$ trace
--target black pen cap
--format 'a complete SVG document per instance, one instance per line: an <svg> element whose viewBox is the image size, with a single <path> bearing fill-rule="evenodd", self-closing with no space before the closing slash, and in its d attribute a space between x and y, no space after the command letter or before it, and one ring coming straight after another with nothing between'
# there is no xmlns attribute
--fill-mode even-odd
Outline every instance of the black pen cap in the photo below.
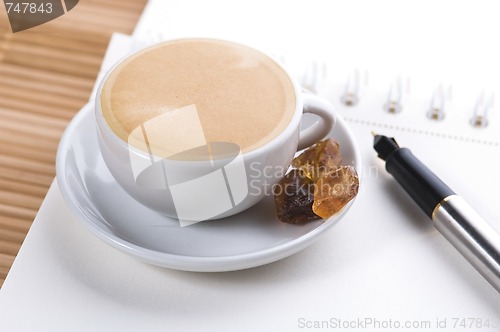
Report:
<svg viewBox="0 0 500 332"><path fill-rule="evenodd" d="M455 193L428 168L406 148L398 148L387 157L386 164L386 170L393 175L397 181L430 218L436 206L445 198Z"/></svg>

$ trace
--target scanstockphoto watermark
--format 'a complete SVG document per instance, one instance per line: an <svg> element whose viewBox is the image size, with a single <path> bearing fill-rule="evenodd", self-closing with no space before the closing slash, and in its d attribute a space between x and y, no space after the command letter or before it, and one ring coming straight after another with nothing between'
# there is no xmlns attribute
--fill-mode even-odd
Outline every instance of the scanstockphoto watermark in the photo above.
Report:
<svg viewBox="0 0 500 332"><path fill-rule="evenodd" d="M406 320L402 321L389 318L385 319L380 319L372 317L360 317L353 319L343 319L335 317L332 317L327 320L311 320L304 318L299 318L297 322L298 328L307 329L334 329L345 330L350 329L354 330L365 329L404 329L402 328L411 329L432 329L432 322L428 320Z"/></svg>
<svg viewBox="0 0 500 332"><path fill-rule="evenodd" d="M251 163L247 172L249 187L249 195L278 195L283 194L291 196L301 193L313 193L317 185L316 183L305 182L295 186L289 184L283 185L279 183L274 185L272 179L278 179L282 178L291 171L291 167L276 167L264 165L260 163ZM307 168L308 173L307 177L311 178L320 177L321 174L334 178L343 175L340 173L335 173L335 169L331 169L325 166L312 166ZM354 188L350 186L346 186L345 183L340 182L332 187L325 185L318 187L319 192L333 191L339 194L343 194L350 195L352 190L363 190L363 187L359 188ZM359 168L357 174L360 178L379 178L379 167L375 165L370 165ZM306 177L303 173L301 176Z"/></svg>
<svg viewBox="0 0 500 332"><path fill-rule="evenodd" d="M257 162L252 162L249 167L249 177L256 178L282 178L290 169L290 167L277 167L269 166L265 164ZM359 175L365 178L379 178L379 171L380 167L377 165L362 165L359 169ZM302 167L306 167L311 175L324 174L333 169L329 166L318 166L312 165L310 166L306 164ZM343 165L354 165L354 161L350 162L344 162Z"/></svg>
<svg viewBox="0 0 500 332"><path fill-rule="evenodd" d="M11 28L14 33L32 28L48 22L65 14L74 8L78 4L79 0L33 0L29 1L23 0L3 0L4 4Z"/></svg>
<svg viewBox="0 0 500 332"><path fill-rule="evenodd" d="M427 320L421 320L415 319L403 320L390 318L360 317L349 319L342 319L335 316L325 320L315 320L302 317L297 319L297 328L307 330L317 329L348 330L371 330L375 329L380 330L392 330L396 331L407 330L427 330L452 329L466 331L488 330L495 331L500 327L498 320L493 318L477 317L438 317Z"/></svg>

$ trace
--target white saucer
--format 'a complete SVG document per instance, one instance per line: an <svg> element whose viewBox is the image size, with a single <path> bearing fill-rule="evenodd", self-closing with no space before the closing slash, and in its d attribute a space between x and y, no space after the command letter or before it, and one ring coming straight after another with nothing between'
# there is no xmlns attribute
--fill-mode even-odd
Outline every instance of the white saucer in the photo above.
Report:
<svg viewBox="0 0 500 332"><path fill-rule="evenodd" d="M268 197L255 206L237 215L223 219L203 222L181 228L178 221L158 214L133 200L114 180L103 161L96 140L94 107L91 101L75 117L66 130L59 146L57 158L57 180L64 199L82 223L105 242L122 251L152 264L180 270L209 272L238 270L262 265L273 262L293 254L313 243L322 234L342 218L351 206L352 202L338 214L324 221L320 220L303 225L292 225L280 222L276 217L274 202L272 197ZM344 160L352 163L360 173L361 161L359 150L351 133L341 118L337 116L335 129L329 134L340 142Z"/></svg>

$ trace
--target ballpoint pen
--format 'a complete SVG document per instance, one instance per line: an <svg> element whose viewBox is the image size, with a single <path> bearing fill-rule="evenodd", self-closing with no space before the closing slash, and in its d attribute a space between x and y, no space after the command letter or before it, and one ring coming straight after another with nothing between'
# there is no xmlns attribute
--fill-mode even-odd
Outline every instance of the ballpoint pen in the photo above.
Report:
<svg viewBox="0 0 500 332"><path fill-rule="evenodd" d="M380 158L386 162L386 169L404 189L424 212L431 218L435 227L469 262L496 290L500 293L500 236L491 225L486 222L467 202L453 191L406 148L400 148L395 139L373 133L374 137L374 148Z"/></svg>

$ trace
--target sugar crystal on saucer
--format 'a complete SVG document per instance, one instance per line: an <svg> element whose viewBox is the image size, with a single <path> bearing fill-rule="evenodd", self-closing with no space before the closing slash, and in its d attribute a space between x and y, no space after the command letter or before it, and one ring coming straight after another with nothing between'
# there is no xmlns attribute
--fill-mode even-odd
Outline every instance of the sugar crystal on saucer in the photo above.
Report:
<svg viewBox="0 0 500 332"><path fill-rule="evenodd" d="M314 189L314 182L306 176L301 170L293 169L281 179L279 183L275 186L273 190L278 219L283 222L295 224L302 223L316 219L320 218L313 212L312 207L314 199L313 195Z"/></svg>
<svg viewBox="0 0 500 332"><path fill-rule="evenodd" d="M359 180L356 170L351 166L344 166L325 175L318 180L315 185L314 196L314 202L312 206L313 212L322 218L328 218L337 213L350 201L357 195L359 186Z"/></svg>
<svg viewBox="0 0 500 332"><path fill-rule="evenodd" d="M302 171L309 178L315 182L319 180L323 176L328 173L339 168L342 162L342 157L340 151L340 144L335 140L331 138L319 142L307 149L292 161L292 166Z"/></svg>

